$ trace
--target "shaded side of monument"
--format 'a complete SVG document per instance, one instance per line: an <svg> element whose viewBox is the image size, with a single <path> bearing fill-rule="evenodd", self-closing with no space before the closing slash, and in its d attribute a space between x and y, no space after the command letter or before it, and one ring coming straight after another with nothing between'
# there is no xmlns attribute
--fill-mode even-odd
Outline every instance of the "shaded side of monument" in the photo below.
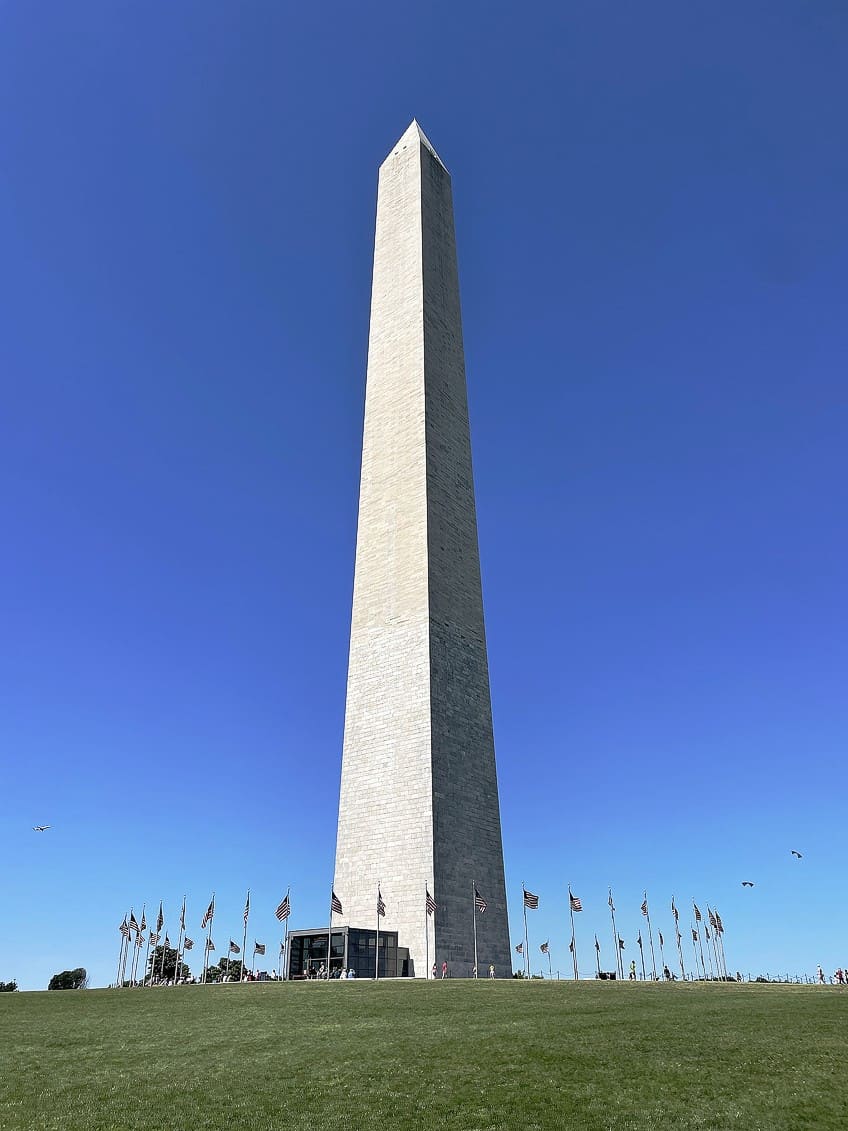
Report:
<svg viewBox="0 0 848 1131"><path fill-rule="evenodd" d="M493 964L499 977L511 974L500 820L482 597L450 175L415 121L380 166L357 543L334 888L344 910L336 923L376 929L378 884L387 912L378 925L409 951L408 973L423 977L431 964L446 961L452 976L469 976L474 963L474 931L480 973ZM484 913L474 910L474 885L487 905ZM433 916L426 915L425 893L429 891L437 905Z"/></svg>

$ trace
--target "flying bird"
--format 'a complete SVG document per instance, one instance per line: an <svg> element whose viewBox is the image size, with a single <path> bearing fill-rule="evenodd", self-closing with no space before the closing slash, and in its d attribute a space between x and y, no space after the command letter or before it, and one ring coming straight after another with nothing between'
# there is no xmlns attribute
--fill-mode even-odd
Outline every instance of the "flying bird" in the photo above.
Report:
<svg viewBox="0 0 848 1131"><path fill-rule="evenodd" d="M798 859L802 859L802 854L796 850L791 850L791 854Z"/></svg>
<svg viewBox="0 0 848 1131"><path fill-rule="evenodd" d="M39 832L43 832L51 828L53 826L47 825L39 826L34 826L33 831Z"/></svg>
<svg viewBox="0 0 848 1131"><path fill-rule="evenodd" d="M742 886L745 887L753 887L754 883L750 881L742 881Z"/></svg>

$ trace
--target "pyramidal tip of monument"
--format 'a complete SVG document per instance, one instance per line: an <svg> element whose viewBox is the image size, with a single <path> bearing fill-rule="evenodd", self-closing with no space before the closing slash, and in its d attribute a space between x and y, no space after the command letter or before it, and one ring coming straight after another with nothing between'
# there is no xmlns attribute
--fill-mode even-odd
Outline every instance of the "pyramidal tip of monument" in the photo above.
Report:
<svg viewBox="0 0 848 1131"><path fill-rule="evenodd" d="M412 142L417 141L425 146L433 156L446 171L446 167L432 144L427 137L417 120L413 118L408 127L395 144L392 149L392 154L399 152L402 148Z"/></svg>

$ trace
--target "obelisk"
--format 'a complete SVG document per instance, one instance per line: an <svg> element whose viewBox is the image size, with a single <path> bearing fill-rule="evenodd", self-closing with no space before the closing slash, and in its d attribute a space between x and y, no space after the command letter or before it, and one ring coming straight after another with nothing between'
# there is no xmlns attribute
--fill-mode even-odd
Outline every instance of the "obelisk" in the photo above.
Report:
<svg viewBox="0 0 848 1131"><path fill-rule="evenodd" d="M425 964L446 962L453 977L472 975L475 930L480 976L493 964L500 978L512 974L472 467L450 174L414 120L379 169L379 177L357 542L334 887L345 911L335 922L368 928L375 926L378 882L386 909L380 931L398 931L398 945L409 948L416 977L426 976ZM474 885L487 906L484 913L474 909ZM434 916L426 916L425 890L437 904Z"/></svg>

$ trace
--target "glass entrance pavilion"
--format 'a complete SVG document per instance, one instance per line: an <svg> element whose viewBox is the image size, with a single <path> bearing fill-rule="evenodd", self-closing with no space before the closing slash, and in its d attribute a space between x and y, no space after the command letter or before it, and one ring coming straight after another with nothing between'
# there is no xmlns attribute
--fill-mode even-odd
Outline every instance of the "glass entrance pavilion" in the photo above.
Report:
<svg viewBox="0 0 848 1131"><path fill-rule="evenodd" d="M289 932L284 975L290 979L325 977L328 971L331 978L341 977L343 971L353 971L357 978L374 978L377 964L377 931L345 926L332 929L330 954L328 964L328 929L298 930ZM396 932L379 932L379 978L409 977L413 975L408 948L398 947L398 936Z"/></svg>

